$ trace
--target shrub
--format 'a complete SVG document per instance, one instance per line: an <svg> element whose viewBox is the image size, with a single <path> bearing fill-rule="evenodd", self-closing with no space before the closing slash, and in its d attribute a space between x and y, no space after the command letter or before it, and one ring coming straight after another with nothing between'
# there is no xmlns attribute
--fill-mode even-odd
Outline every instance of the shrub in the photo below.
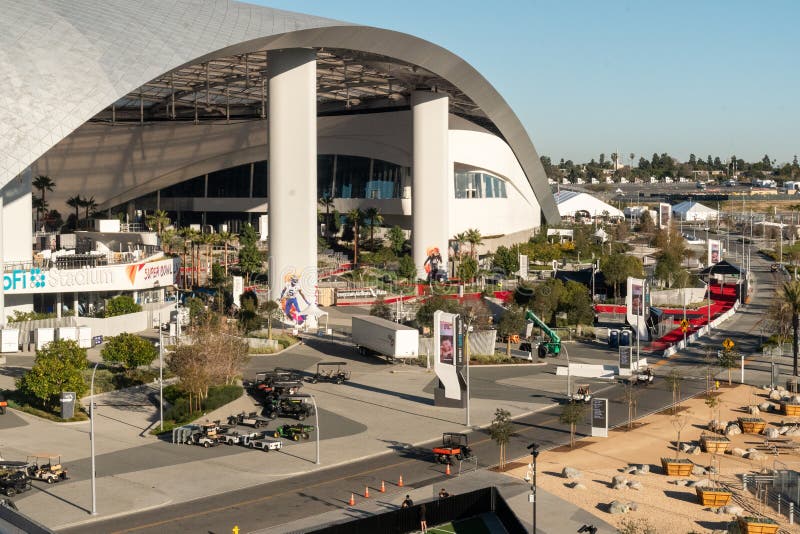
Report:
<svg viewBox="0 0 800 534"><path fill-rule="evenodd" d="M122 295L113 298L107 301L105 310L104 317L110 317L129 314L138 312L142 310L141 306L134 302L133 297Z"/></svg>
<svg viewBox="0 0 800 534"><path fill-rule="evenodd" d="M149 365L153 362L158 355L158 351L151 342L137 335L127 333L123 333L110 338L101 351L101 356L105 362L120 364L124 369L134 369L140 366Z"/></svg>
<svg viewBox="0 0 800 534"><path fill-rule="evenodd" d="M59 394L64 391L74 391L79 399L88 391L88 386L84 380L82 372L88 365L86 350L79 348L77 342L70 340L57 340L47 344L43 349L37 350L36 357L33 367L17 380L17 387L23 395L47 410L55 410L59 405Z"/></svg>
<svg viewBox="0 0 800 534"><path fill-rule="evenodd" d="M173 421L177 424L181 424L189 422L202 413L212 411L239 398L243 393L243 388L238 385L234 385L214 386L209 388L207 397L203 400L201 412L191 412L189 403L188 394L175 385L164 388L164 399L171 405L164 413L164 421Z"/></svg>

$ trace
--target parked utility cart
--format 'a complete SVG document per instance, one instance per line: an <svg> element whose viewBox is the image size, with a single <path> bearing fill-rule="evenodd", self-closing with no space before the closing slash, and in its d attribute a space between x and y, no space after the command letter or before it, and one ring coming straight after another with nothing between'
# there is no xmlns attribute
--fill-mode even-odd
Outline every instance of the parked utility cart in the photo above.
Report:
<svg viewBox="0 0 800 534"><path fill-rule="evenodd" d="M575 402L589 403L592 399L592 395L590 391L590 384L578 384L576 392L572 396L572 400Z"/></svg>
<svg viewBox="0 0 800 534"><path fill-rule="evenodd" d="M26 472L15 470L4 470L0 469L0 492L9 497L22 493L31 489L31 482L29 477Z"/></svg>
<svg viewBox="0 0 800 534"><path fill-rule="evenodd" d="M198 445L208 448L219 445L221 434L218 422L214 422L210 423L204 423L197 425L195 430L188 434L187 439L184 443Z"/></svg>
<svg viewBox="0 0 800 534"><path fill-rule="evenodd" d="M652 384L654 381L655 376L651 368L647 368L639 372L636 376L634 381L634 385L642 385L646 386Z"/></svg>
<svg viewBox="0 0 800 534"><path fill-rule="evenodd" d="M61 456L50 454L39 454L28 456L28 461L27 474L30 478L43 481L50 484L68 479L67 470L61 464Z"/></svg>
<svg viewBox="0 0 800 534"><path fill-rule="evenodd" d="M445 464L451 464L454 457L458 461L472 457L472 451L468 444L468 438L467 434L459 433L444 433L442 437L442 447L433 447L432 451L437 462Z"/></svg>
<svg viewBox="0 0 800 534"><path fill-rule="evenodd" d="M244 445L246 440L260 434L259 432L241 432L234 430L229 430L219 436L219 441L224 443L227 445Z"/></svg>
<svg viewBox="0 0 800 534"><path fill-rule="evenodd" d="M271 450L278 450L282 448L282 443L280 440L270 439L271 434L267 432L257 432L259 433L254 433L250 436L246 437L242 440L241 445L249 448L262 450L267 453Z"/></svg>
<svg viewBox="0 0 800 534"><path fill-rule="evenodd" d="M303 375L299 371L291 369L277 368L272 370L256 373L254 380L245 382L245 386L250 394L265 394L273 391L276 382L293 382L297 383L301 381Z"/></svg>
<svg viewBox="0 0 800 534"><path fill-rule="evenodd" d="M265 405L270 419L274 419L280 416L285 416L297 418L301 422L307 417L314 415L314 409L307 396L284 395L277 398L268 399Z"/></svg>
<svg viewBox="0 0 800 534"><path fill-rule="evenodd" d="M309 439L310 433L315 430L315 426L300 424L288 424L279 426L273 433L274 438L281 437L295 441L299 441L301 439Z"/></svg>
<svg viewBox="0 0 800 534"><path fill-rule="evenodd" d="M241 413L229 416L227 420L229 425L244 425L253 427L257 429L267 426L270 420L268 418L258 415L257 412L252 412L248 413L242 412Z"/></svg>
<svg viewBox="0 0 800 534"><path fill-rule="evenodd" d="M341 384L350 379L351 373L347 368L347 362L319 362L316 367L317 369L315 375L311 377L310 382L315 383L322 381L333 382L337 384Z"/></svg>

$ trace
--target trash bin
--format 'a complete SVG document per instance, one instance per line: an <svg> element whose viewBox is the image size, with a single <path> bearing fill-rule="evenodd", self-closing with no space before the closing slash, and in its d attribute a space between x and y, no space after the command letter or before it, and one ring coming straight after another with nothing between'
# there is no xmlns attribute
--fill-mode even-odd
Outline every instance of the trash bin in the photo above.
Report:
<svg viewBox="0 0 800 534"><path fill-rule="evenodd" d="M631 336L632 332L629 330L624 330L620 332L619 345L622 346L630 346L631 344Z"/></svg>
<svg viewBox="0 0 800 534"><path fill-rule="evenodd" d="M76 392L62 392L60 396L61 406L61 415L62 419L71 419L74 415L75 404L76 396Z"/></svg>
<svg viewBox="0 0 800 534"><path fill-rule="evenodd" d="M617 348L619 345L619 340L620 334L619 330L614 329L609 331L609 336L608 341L609 347L613 348Z"/></svg>

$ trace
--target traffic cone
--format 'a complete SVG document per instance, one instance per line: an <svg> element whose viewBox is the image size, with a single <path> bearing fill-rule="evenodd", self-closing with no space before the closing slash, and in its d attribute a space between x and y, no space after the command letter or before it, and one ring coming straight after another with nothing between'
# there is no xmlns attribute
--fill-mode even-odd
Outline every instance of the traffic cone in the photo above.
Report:
<svg viewBox="0 0 800 534"><path fill-rule="evenodd" d="M446 467L445 475L450 476L451 474L451 470L449 462L448 464L447 462Z"/></svg>
<svg viewBox="0 0 800 534"><path fill-rule="evenodd" d="M349 506L355 506L355 502L354 495L352 492L351 495L349 502Z"/></svg>
<svg viewBox="0 0 800 534"><path fill-rule="evenodd" d="M369 493L369 489L367 485L365 488L365 492L364 496L365 498L369 498L370 497Z"/></svg>
<svg viewBox="0 0 800 534"><path fill-rule="evenodd" d="M398 487L402 487L404 486L403 482L403 478L402 475L400 475L398 485Z"/></svg>
<svg viewBox="0 0 800 534"><path fill-rule="evenodd" d="M382 479L381 484L380 491L381 493L385 493L385 485L383 480Z"/></svg>

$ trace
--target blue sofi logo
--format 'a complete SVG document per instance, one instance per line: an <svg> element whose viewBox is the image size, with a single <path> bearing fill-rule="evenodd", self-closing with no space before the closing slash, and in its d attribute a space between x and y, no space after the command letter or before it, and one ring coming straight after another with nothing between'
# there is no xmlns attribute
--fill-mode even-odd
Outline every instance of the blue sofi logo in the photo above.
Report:
<svg viewBox="0 0 800 534"><path fill-rule="evenodd" d="M38 289L45 287L46 277L46 273L42 272L40 268L34 268L29 271L15 269L9 274L4 274L4 290L12 290L32 288Z"/></svg>

